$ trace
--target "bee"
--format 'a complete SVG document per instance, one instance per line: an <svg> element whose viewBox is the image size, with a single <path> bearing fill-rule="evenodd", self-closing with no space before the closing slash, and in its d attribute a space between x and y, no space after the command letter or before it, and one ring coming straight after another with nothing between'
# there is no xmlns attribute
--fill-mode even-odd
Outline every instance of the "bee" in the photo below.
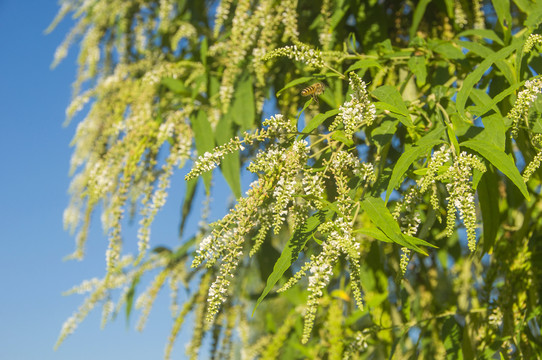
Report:
<svg viewBox="0 0 542 360"><path fill-rule="evenodd" d="M318 96L324 93L325 89L325 85L323 83L319 82L318 82L302 90L301 93L302 96L311 96L313 100L317 103L318 103Z"/></svg>

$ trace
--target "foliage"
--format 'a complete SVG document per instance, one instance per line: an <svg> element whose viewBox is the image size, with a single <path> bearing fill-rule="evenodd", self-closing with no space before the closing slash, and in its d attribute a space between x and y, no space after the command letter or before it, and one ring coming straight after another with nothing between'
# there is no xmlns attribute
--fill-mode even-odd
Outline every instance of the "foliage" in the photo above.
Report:
<svg viewBox="0 0 542 360"><path fill-rule="evenodd" d="M75 99L66 112L69 119L89 104L74 138L72 201L65 213L65 224L78 234L73 258L82 259L92 213L100 210L109 241L104 278L85 281L71 292L89 293L84 303L62 328L59 345L95 306L102 304L105 323L124 307L129 317L134 307L142 312L138 327L142 329L159 291L170 282L173 324L166 350L167 359L187 313L194 313L193 337L186 350L191 359L210 350L215 358L445 358L538 358L542 357L541 312L541 178L542 144L540 56L542 3L528 0L460 1L269 0L207 1L169 0L65 0L52 27L70 12L77 21L54 61L60 61L72 41L81 41ZM220 171L237 199L227 216L187 237L182 231L199 183L209 196L214 190L211 179ZM187 175L179 242L152 248L149 228L166 199L172 173L179 171ZM126 253L121 225L126 217L139 219L138 253ZM182 307L175 300L181 284L193 295ZM255 181L247 187L240 180L245 165ZM213 341L210 349L200 347L205 336Z"/></svg>

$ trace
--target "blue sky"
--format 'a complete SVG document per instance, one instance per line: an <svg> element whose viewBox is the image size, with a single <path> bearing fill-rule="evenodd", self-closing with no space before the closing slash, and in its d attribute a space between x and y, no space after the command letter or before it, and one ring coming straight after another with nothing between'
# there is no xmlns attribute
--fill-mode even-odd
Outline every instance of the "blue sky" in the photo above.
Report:
<svg viewBox="0 0 542 360"><path fill-rule="evenodd" d="M2 248L0 252L0 360L49 359L160 359L172 324L169 312L169 299L167 291L159 296L143 334L133 330L138 318L132 318L129 328L123 316L100 331L100 310L94 313L54 352L53 347L62 324L79 306L84 298L76 295L65 297L60 294L85 279L103 275L107 242L97 220L92 228L85 260L64 262L63 258L74 250L74 239L62 227L62 213L69 200L67 191L70 180L68 173L71 150L69 145L75 129L75 123L63 128L64 111L71 98L71 84L75 76L75 63L78 47L72 47L68 57L54 70L49 69L55 50L69 30L70 22L65 21L49 35L43 33L58 10L56 1L32 1L0 0L0 42L2 49L0 60L0 105L1 133L0 150L4 160L1 173L0 238ZM175 186L170 194L170 199L153 227L153 237L176 242L179 208L184 186ZM183 358L186 329L177 341L173 356L177 359ZM182 175L177 174L173 181L174 185L182 183Z"/></svg>

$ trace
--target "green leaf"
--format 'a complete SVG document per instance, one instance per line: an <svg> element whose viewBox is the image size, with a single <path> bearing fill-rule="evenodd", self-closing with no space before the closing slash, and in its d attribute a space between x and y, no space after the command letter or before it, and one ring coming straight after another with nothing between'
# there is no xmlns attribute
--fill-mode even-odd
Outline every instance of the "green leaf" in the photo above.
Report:
<svg viewBox="0 0 542 360"><path fill-rule="evenodd" d="M176 253L171 254L169 264L168 262L168 267L170 268L175 267L178 263L180 261L188 256L188 251L193 247L196 242L196 236L194 236L188 240L181 246L174 252Z"/></svg>
<svg viewBox="0 0 542 360"><path fill-rule="evenodd" d="M384 85L375 89L370 94L382 102L388 105L386 109L395 112L406 117L409 117L408 109L403 100L398 90L394 87L390 85Z"/></svg>
<svg viewBox="0 0 542 360"><path fill-rule="evenodd" d="M437 145L443 142L443 141L439 139L436 139L422 143L420 146L414 146L405 151L398 160L394 168L389 182L386 191L386 196L385 201L387 202L393 190L400 185L400 181L413 162L419 158L429 156L428 151Z"/></svg>
<svg viewBox="0 0 542 360"><path fill-rule="evenodd" d="M462 50L454 45L454 44L448 41L436 40L428 40L429 49L442 55L447 59L451 59L460 60L466 57Z"/></svg>
<svg viewBox="0 0 542 360"><path fill-rule="evenodd" d="M500 221L499 201L498 178L497 173L496 175L490 166L482 177L477 189L483 224L483 252L488 253L492 248L495 242Z"/></svg>
<svg viewBox="0 0 542 360"><path fill-rule="evenodd" d="M133 306L135 294L135 290L140 281L140 275L136 275L133 279L129 289L127 293L126 294L126 324L128 327L131 313Z"/></svg>
<svg viewBox="0 0 542 360"><path fill-rule="evenodd" d="M202 110L199 110L196 117L191 116L191 123L194 134L196 149L199 156L201 156L206 152L210 152L214 150L215 145L213 133L214 133L210 124L207 118L206 112ZM201 175L203 179L207 193L211 192L210 191L212 175L212 172L206 172Z"/></svg>
<svg viewBox="0 0 542 360"><path fill-rule="evenodd" d="M510 1L508 0L492 0L493 6L497 15L498 19L500 23L503 28L508 28L513 25L512 24L510 9Z"/></svg>
<svg viewBox="0 0 542 360"><path fill-rule="evenodd" d="M464 41L458 40L457 42L458 44L471 52L480 56L483 58L486 58L495 54L493 50L481 44L476 42ZM515 73L512 67L509 62L503 60L499 60L494 63L501 72L502 72L506 79L510 83L515 83Z"/></svg>
<svg viewBox="0 0 542 360"><path fill-rule="evenodd" d="M504 59L510 55L513 52L519 49L523 44L519 42L515 42L515 43L500 50L487 58L473 71L466 77L457 95L456 102L456 106L459 114L463 117L465 117L465 105L470 93L474 87L479 81L484 74L496 61Z"/></svg>
<svg viewBox="0 0 542 360"><path fill-rule="evenodd" d="M319 225L329 218L335 213L331 212L320 211L307 219L306 223L295 231L288 241L281 254L274 266L273 271L268 278L265 287L255 305L253 310L253 314L258 306L272 289L277 282L281 279L283 275L297 259L299 254L304 247L311 235L315 232Z"/></svg>
<svg viewBox="0 0 542 360"><path fill-rule="evenodd" d="M384 85L374 90L371 95L381 101L375 103L375 107L380 110L390 111L392 113L390 115L396 118L403 123L406 127L414 127L413 123L408 112L408 109L400 94L396 88L392 86L388 85Z"/></svg>
<svg viewBox="0 0 542 360"><path fill-rule="evenodd" d="M494 115L485 116L482 121L484 125L484 130L474 137L473 140L481 140L492 144L498 147L501 151L505 151L506 135L506 130L504 120L504 118L497 114L492 114Z"/></svg>
<svg viewBox="0 0 542 360"><path fill-rule="evenodd" d="M204 67L207 67L207 61L208 45L208 41L206 36L205 35L201 41L200 50L200 55L202 63Z"/></svg>
<svg viewBox="0 0 542 360"><path fill-rule="evenodd" d="M536 2L534 3L538 6L537 7L529 12L527 18L524 25L535 28L539 26L542 21L542 7L540 2Z"/></svg>
<svg viewBox="0 0 542 360"><path fill-rule="evenodd" d="M352 232L373 238L380 241L390 243L394 242L387 236L381 230L377 228L365 228L361 229L357 229ZM402 234L410 242L415 245L419 245L426 246L434 248L439 248L435 245L431 244L426 241L416 237Z"/></svg>
<svg viewBox="0 0 542 360"><path fill-rule="evenodd" d="M403 234L403 235L408 241L409 242L415 245L427 246L428 247L437 248L439 247L426 241L417 237L412 236Z"/></svg>
<svg viewBox="0 0 542 360"><path fill-rule="evenodd" d="M414 39L416 32L425 12L427 5L432 1L430 0L422 0L420 1L419 1L414 11L412 22L409 32L410 39Z"/></svg>
<svg viewBox="0 0 542 360"><path fill-rule="evenodd" d="M455 359L464 359L460 350L462 338L462 334L461 327L453 317L448 317L444 323L442 327L441 334L441 338L443 339L443 343L446 350L446 354L453 357Z"/></svg>
<svg viewBox="0 0 542 360"><path fill-rule="evenodd" d="M354 145L353 139L347 138L342 130L336 130L332 133L331 138L340 142L350 147Z"/></svg>
<svg viewBox="0 0 542 360"><path fill-rule="evenodd" d="M472 344L469 329L469 322L466 322L463 328L462 333L461 351L460 354L466 359L475 359L475 351Z"/></svg>
<svg viewBox="0 0 542 360"><path fill-rule="evenodd" d="M239 151L235 151L228 154L223 157L220 165L221 171L229 186L236 198L241 197L240 165L240 158ZM216 128L216 140L218 145L222 145L228 142L233 137L232 120L229 112L224 116L222 116Z"/></svg>
<svg viewBox="0 0 542 360"><path fill-rule="evenodd" d="M249 129L253 126L255 119L255 106L253 88L253 82L250 75L245 75L238 81L233 98L232 105L229 110L229 115L234 122L239 125L242 131Z"/></svg>
<svg viewBox="0 0 542 360"><path fill-rule="evenodd" d="M183 82L177 79L171 78L162 78L161 80L161 84L162 84L174 92L185 96L190 97L191 93L191 90L187 87L185 86Z"/></svg>
<svg viewBox="0 0 542 360"><path fill-rule="evenodd" d="M513 182L518 188L526 199L529 200L530 198L527 187L513 161L506 153L491 143L485 141L473 140L469 140L461 143L460 145L471 149L477 152L491 163Z"/></svg>
<svg viewBox="0 0 542 360"><path fill-rule="evenodd" d="M504 43L502 39L496 34L494 30L486 29L471 29L462 32L456 35L456 38L461 39L459 38L470 36L470 35L477 36L483 38L488 39L502 46Z"/></svg>
<svg viewBox="0 0 542 360"><path fill-rule="evenodd" d="M352 232L356 233L370 237L380 241L389 243L393 243L393 241L385 235L382 231L377 228L365 228L361 229L357 229Z"/></svg>
<svg viewBox="0 0 542 360"><path fill-rule="evenodd" d="M486 91L477 88L473 88L471 92L470 97L476 105L470 106L466 109L474 115L476 115L477 109L482 109L487 107L491 103L493 99L488 95ZM500 114L500 110L494 103L491 108L496 114Z"/></svg>
<svg viewBox="0 0 542 360"><path fill-rule="evenodd" d="M195 194L195 190L197 187L198 182L197 179L192 179L184 183L186 184L186 189L184 198L183 203L181 209L181 220L179 228L179 237L182 237L186 220L190 212L194 198Z"/></svg>
<svg viewBox="0 0 542 360"><path fill-rule="evenodd" d="M322 124L325 120L332 116L334 116L338 114L339 113L339 109L332 109L334 110L330 110L323 114L321 113L318 114L312 118L302 131L305 135L303 136L305 137L314 130L318 128L318 126Z"/></svg>
<svg viewBox="0 0 542 360"><path fill-rule="evenodd" d="M515 93L517 89L524 85L525 81L517 83L504 90L493 98L489 103L485 104L485 106L475 106L468 108L472 113L477 116L482 116L486 114L489 110L494 109L496 104L502 101L502 100L510 95ZM499 110L496 114L500 114Z"/></svg>
<svg viewBox="0 0 542 360"><path fill-rule="evenodd" d="M417 246L406 239L403 235L398 224L393 217L385 205L384 201L380 198L373 197L369 197L361 201L360 206L362 210L364 210L369 217L372 223L378 227L383 233L395 243L416 251L424 255L428 254Z"/></svg>
<svg viewBox="0 0 542 360"><path fill-rule="evenodd" d="M300 78L296 78L296 79L291 81L288 83L281 89L276 93L276 96L279 96L282 92L291 87L293 87L306 82L313 80L313 77L302 77Z"/></svg>
<svg viewBox="0 0 542 360"><path fill-rule="evenodd" d="M409 68L416 77L416 83L419 88L424 85L426 81L427 74L427 70L424 56L413 56L409 59L408 64Z"/></svg>
<svg viewBox="0 0 542 360"><path fill-rule="evenodd" d="M341 22L341 21L347 12L350 6L349 4L343 4L346 6L337 6L333 12L331 17L329 20L330 27L330 31L333 32L336 28Z"/></svg>
<svg viewBox="0 0 542 360"><path fill-rule="evenodd" d="M459 154L459 146L458 142L457 137L453 128L451 124L446 124L446 127L448 138L450 142L453 146L456 154Z"/></svg>
<svg viewBox="0 0 542 360"><path fill-rule="evenodd" d="M415 144L417 146L425 146L431 144L436 140L441 140L439 141L443 142L443 136L445 129L446 128L442 125L437 125L434 129L423 137L418 140Z"/></svg>
<svg viewBox="0 0 542 360"><path fill-rule="evenodd" d="M357 70L361 68L378 67L376 68L382 69L382 67L379 62L376 61L371 59L363 59L357 61L348 68L345 72L345 74L347 74L352 71Z"/></svg>
<svg viewBox="0 0 542 360"><path fill-rule="evenodd" d="M476 169L473 170L472 181L472 186L475 191L477 190L479 183L484 173Z"/></svg>
<svg viewBox="0 0 542 360"><path fill-rule="evenodd" d="M298 112L297 119L297 120L299 124L299 119L302 113L309 107L313 100L312 97L310 99L305 102L304 106L299 113Z"/></svg>
<svg viewBox="0 0 542 360"><path fill-rule="evenodd" d="M377 146L382 147L389 145L394 135L397 131L398 120L384 120L378 127L374 128L371 133L371 137L374 141Z"/></svg>

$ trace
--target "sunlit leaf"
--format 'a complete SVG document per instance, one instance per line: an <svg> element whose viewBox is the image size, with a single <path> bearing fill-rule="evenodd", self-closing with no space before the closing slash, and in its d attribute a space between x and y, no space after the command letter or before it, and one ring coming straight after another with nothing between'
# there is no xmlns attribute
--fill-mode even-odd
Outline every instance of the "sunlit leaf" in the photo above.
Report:
<svg viewBox="0 0 542 360"><path fill-rule="evenodd" d="M471 149L477 152L491 163L512 181L518 188L526 199L530 199L527 187L522 177L511 158L505 153L494 145L490 143L483 141L468 140L461 143L460 145Z"/></svg>
<svg viewBox="0 0 542 360"><path fill-rule="evenodd" d="M305 246L310 237L316 230L318 226L334 213L331 212L318 212L318 213L310 217L303 226L295 231L285 246L279 258L276 263L270 276L268 277L266 285L255 305L253 310L253 314L259 305L273 288L277 282L281 279L283 275L297 259L299 254Z"/></svg>
<svg viewBox="0 0 542 360"><path fill-rule="evenodd" d="M395 243L416 251L424 255L428 254L417 246L406 239L402 233L399 226L385 205L384 201L379 198L369 197L360 202L361 209L365 211L373 224L374 224L390 239Z"/></svg>

